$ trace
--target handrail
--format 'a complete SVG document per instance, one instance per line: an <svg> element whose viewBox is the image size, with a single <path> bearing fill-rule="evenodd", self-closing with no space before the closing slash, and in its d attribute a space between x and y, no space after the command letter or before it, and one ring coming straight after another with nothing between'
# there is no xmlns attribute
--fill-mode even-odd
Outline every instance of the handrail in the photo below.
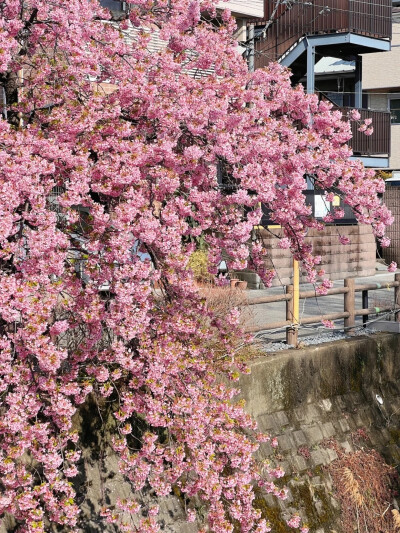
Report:
<svg viewBox="0 0 400 533"><path fill-rule="evenodd" d="M378 111L366 109L358 109L361 121L368 119L372 119L373 134L368 136L363 132L358 130L360 125L353 121L351 124L352 133L352 137L349 144L352 149L354 154L367 155L384 155L390 156L391 148L391 116L389 111ZM349 107L339 107L343 114L343 119L347 120L349 113L353 108Z"/></svg>
<svg viewBox="0 0 400 533"><path fill-rule="evenodd" d="M279 12L271 25L266 29L265 37L257 41L255 47L255 62L257 68L264 67L272 60L277 60L281 57L297 42L304 36L337 33L351 33L381 39L390 39L392 34L391 12L392 8L392 0L377 0L367 3L362 0L324 0L322 7L321 3L315 4L305 0L298 0L290 8L285 5L285 9ZM268 18L271 14L275 5L275 0L266 0L266 19L248 21L261 27L269 22Z"/></svg>
<svg viewBox="0 0 400 533"><path fill-rule="evenodd" d="M363 132L359 130L359 123L351 121L352 137L348 143L355 154L362 155L386 155L390 158L391 148L391 115L389 111L375 110L358 108L361 122L367 119L372 119L373 134L368 136ZM345 106L340 106L335 102L323 91L317 91L320 98L329 101L333 106L333 110L340 110L343 115L343 120L348 120L349 112L353 110L353 107Z"/></svg>
<svg viewBox="0 0 400 533"><path fill-rule="evenodd" d="M320 294L315 291L301 291L299 295L300 299L317 298L333 295L344 294L344 308L343 312L333 313L302 318L299 326L322 323L322 321L329 321L343 319L347 322L347 326L351 331L355 326L355 316L363 316L363 324L366 325L366 318L371 314L376 314L380 312L396 311L400 309L400 274L395 274L395 280L385 283L371 283L355 285L354 278L348 278L344 280L345 287L340 287L328 289L325 294ZM285 301L287 306L286 313L286 320L246 328L246 332L251 333L279 329L286 327L286 340L288 344L292 344L288 339L297 341L297 331L298 325L293 323L292 316L293 296L292 285L286 286L286 294L282 294L251 299L246 303L251 306ZM393 306L387 306L380 308L372 307L368 307L368 291L375 290L389 289L395 287L394 299ZM363 296L363 309L356 309L354 295L361 292ZM400 313L396 312L396 320L400 322Z"/></svg>
<svg viewBox="0 0 400 533"><path fill-rule="evenodd" d="M319 298L331 295L345 294L350 291L347 287L328 289L326 293L321 294L311 290L309 291L300 291L300 299L315 298ZM251 306L260 304L275 303L281 301L288 301L292 299L292 294L283 294L281 295L276 295L251 299L246 303ZM355 285L355 292L361 292L367 290L377 290L385 288L399 287L400 283L399 281L393 281L382 285L378 283L374 283L361 285Z"/></svg>

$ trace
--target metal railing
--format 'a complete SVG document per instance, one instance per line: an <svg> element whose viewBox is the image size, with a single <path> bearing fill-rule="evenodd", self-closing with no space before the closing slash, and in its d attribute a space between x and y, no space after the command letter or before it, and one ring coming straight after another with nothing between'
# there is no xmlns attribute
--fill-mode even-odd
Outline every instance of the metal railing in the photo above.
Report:
<svg viewBox="0 0 400 533"><path fill-rule="evenodd" d="M368 136L358 130L359 126L356 122L352 122L351 126L352 130L352 138L349 143L355 155L385 155L390 156L391 148L391 117L390 112L367 110L369 109L358 109L361 116L360 120L372 119L372 123L373 131L372 135ZM353 108L340 108L343 112L343 119L346 119L348 112Z"/></svg>
<svg viewBox="0 0 400 533"><path fill-rule="evenodd" d="M298 0L294 2L282 4L275 16L273 23L269 26L264 35L255 42L255 68L261 68L267 65L271 61L276 61L280 58L298 41L304 36L321 34L342 33L352 33L380 39L390 39L392 34L392 0L376 0L372 1L358 0L328 0L320 1ZM273 11L276 0L266 0L266 11L265 24ZM263 22L255 19L251 22L261 27Z"/></svg>
<svg viewBox="0 0 400 533"><path fill-rule="evenodd" d="M357 110L360 115L361 123L367 119L372 119L373 134L369 136L358 130L359 126L358 122L351 122L352 138L348 143L355 155L384 155L389 157L391 153L391 113L388 111L381 111L359 108ZM339 106L324 92L318 91L319 98L323 100L327 100L334 106L333 110L337 109L341 110L343 120L348 120L349 112L356 108L348 106Z"/></svg>
<svg viewBox="0 0 400 533"><path fill-rule="evenodd" d="M298 333L298 328L305 325L315 324L319 324L323 321L331 321L344 319L344 328L351 333L354 329L356 325L356 317L363 316L363 324L366 325L369 315L375 315L382 312L391 312L396 311L396 321L400 322L400 278L400 274L395 274L394 281L382 285L378 283L372 283L361 285L356 285L354 277L345 279L343 287L328 289L327 294L319 294L315 291L301 291L299 295L300 299L319 298L326 296L344 294L343 308L343 312L331 313L302 318L297 325L293 320L294 314L294 299L293 294L294 290L293 285L287 285L285 294L261 297L248 300L248 305L253 306L263 304L273 303L282 301L286 302L286 320L266 323L261 325L246 328L247 333L257 333L262 331L275 330L286 327L286 343L292 345L297 345ZM386 289L394 287L394 299L393 304L384 306L379 308L368 306L368 291ZM358 291L362 293L362 308L356 310L355 301L355 295Z"/></svg>

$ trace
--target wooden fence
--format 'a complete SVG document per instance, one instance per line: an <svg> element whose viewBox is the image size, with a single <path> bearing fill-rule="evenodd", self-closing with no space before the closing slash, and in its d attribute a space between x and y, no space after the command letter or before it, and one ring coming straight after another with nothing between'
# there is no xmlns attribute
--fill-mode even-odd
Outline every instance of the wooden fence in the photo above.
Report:
<svg viewBox="0 0 400 533"><path fill-rule="evenodd" d="M344 296L343 307L343 312L333 313L302 318L297 324L293 321L294 315L293 311L294 307L294 289L293 285L287 285L285 294L257 298L249 300L248 304L252 306L283 301L286 301L286 320L277 322L272 322L257 326L246 328L246 332L255 333L263 331L274 330L286 327L286 342L291 345L297 345L298 333L298 329L303 325L317 324L327 320L335 320L344 319L344 327L349 333L353 332L356 324L355 320L357 316L363 316L363 325L367 324L369 314L376 314L379 312L387 312L400 311L400 274L395 274L394 281L382 284L376 283L372 283L361 285L356 285L354 278L345 279L343 287L328 289L327 293L323 295L319 294L314 291L300 291L300 300L311 298L320 298L325 296L343 294ZM394 297L393 304L379 308L373 307L369 307L368 300L368 291L373 291L392 288L394 286ZM362 294L362 309L356 309L355 294L361 292ZM400 322L400 312L395 313L396 321Z"/></svg>

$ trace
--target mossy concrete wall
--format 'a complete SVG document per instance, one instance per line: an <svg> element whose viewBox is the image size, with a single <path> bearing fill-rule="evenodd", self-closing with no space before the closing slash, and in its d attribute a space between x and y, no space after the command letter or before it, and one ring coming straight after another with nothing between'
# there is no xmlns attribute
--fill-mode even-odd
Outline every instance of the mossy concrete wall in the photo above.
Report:
<svg viewBox="0 0 400 533"><path fill-rule="evenodd" d="M378 334L370 337L360 337L298 350L290 350L266 356L253 362L251 374L241 378L242 397L246 400L247 409L257 420L261 429L278 437L279 449L273 450L269 444L264 444L260 452L260 459L268 458L283 465L286 472L285 480L289 488L289 499L285 502L279 502L271 497L259 494L257 503L272 523L276 532L290 532L284 521L294 509L299 511L314 533L341 532L341 519L340 506L335 499L331 479L325 467L337 458L336 452L325 445L332 438L347 452L354 451L359 444L354 437L360 429L370 437L366 445L377 450L390 465L398 465L400 461L400 335ZM377 395L383 400L383 405L378 402Z"/></svg>
<svg viewBox="0 0 400 533"><path fill-rule="evenodd" d="M335 498L331 479L325 467L337 458L336 452L323 444L328 439L334 439L347 453L355 449L354 433L362 428L370 438L368 445L380 452L389 464L400 465L400 335L388 334L377 334L370 337L362 337L317 346L265 355L251 364L252 373L241 378L242 395L246 401L247 409L257 420L261 429L278 438L279 446L275 451L268 443L263 444L259 452L259 459L269 459L282 465L286 472L283 482L289 487L289 496L285 503L262 493L257 493L256 504L271 522L275 533L288 533L294 531L286 526L285 519L294 511L299 511L309 524L311 533L341 533L341 510ZM133 487L118 473L118 459L110 445L113 420L103 409L101 418L99 408L94 401L85 406L75 418L75 424L82 437L82 461L80 465L80 474L75 481L81 513L78 530L83 533L118 532L118 528L106 523L100 514L101 507L115 504L116 499L130 497ZM159 502L164 533L195 533L196 527L185 521L180 499L173 494ZM6 520L0 528L0 533L15 531L13 520ZM148 492L140 495L144 503L155 502L155 495ZM382 406L377 402L376 394L384 400Z"/></svg>

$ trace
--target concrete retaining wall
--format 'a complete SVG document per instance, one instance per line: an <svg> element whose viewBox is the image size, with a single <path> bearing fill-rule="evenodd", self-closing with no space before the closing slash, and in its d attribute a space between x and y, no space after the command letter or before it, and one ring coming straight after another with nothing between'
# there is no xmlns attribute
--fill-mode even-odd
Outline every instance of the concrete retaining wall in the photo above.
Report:
<svg viewBox="0 0 400 533"><path fill-rule="evenodd" d="M362 337L296 350L290 350L268 355L251 363L252 374L241 377L242 396L246 401L246 408L257 420L261 429L278 438L279 447L274 451L268 443L263 444L259 452L259 459L269 459L282 465L286 472L285 482L289 489L289 499L283 502L261 492L257 494L256 504L271 522L274 533L288 533L294 530L287 527L285 521L293 511L299 511L313 533L341 533L341 509L334 496L332 481L325 467L337 459L337 453L323 444L326 439L334 439L342 449L348 452L355 450L354 433L361 429L370 439L368 445L376 449L390 465L400 465L400 335L382 333L367 337ZM81 512L79 531L87 533L118 532L114 526L107 524L98 512L104 504L113 504L117 498L129 497L132 489L118 472L117 458L110 446L110 429L114 423L111 417L100 419L97 405L88 403L75 419L76 428L80 431L83 455L79 477L75 480ZM196 533L195 525L185 522L179 499L172 495L159 501L164 533ZM7 520L0 529L1 533L14 531L13 520ZM148 503L155 498L151 493L142 494L143 501ZM377 402L376 394L384 400L382 405Z"/></svg>
<svg viewBox="0 0 400 533"><path fill-rule="evenodd" d="M368 445L378 451L390 465L400 465L400 335L378 334L370 337L363 337L297 350L286 351L257 360L251 365L252 373L241 378L242 394L246 401L247 409L257 420L262 430L278 437L279 447L276 452L267 444L263 444L260 458L279 459L287 475L285 479L289 488L289 499L285 502L279 502L271 496L263 497L258 503L274 526L273 531L290 532L283 521L293 511L299 511L313 533L341 532L341 511L332 491L332 481L325 467L338 458L336 452L323 444L328 439L335 439L340 447L347 452L355 451L354 435L359 430L365 431L370 439ZM377 402L376 394L384 400L382 406Z"/></svg>

